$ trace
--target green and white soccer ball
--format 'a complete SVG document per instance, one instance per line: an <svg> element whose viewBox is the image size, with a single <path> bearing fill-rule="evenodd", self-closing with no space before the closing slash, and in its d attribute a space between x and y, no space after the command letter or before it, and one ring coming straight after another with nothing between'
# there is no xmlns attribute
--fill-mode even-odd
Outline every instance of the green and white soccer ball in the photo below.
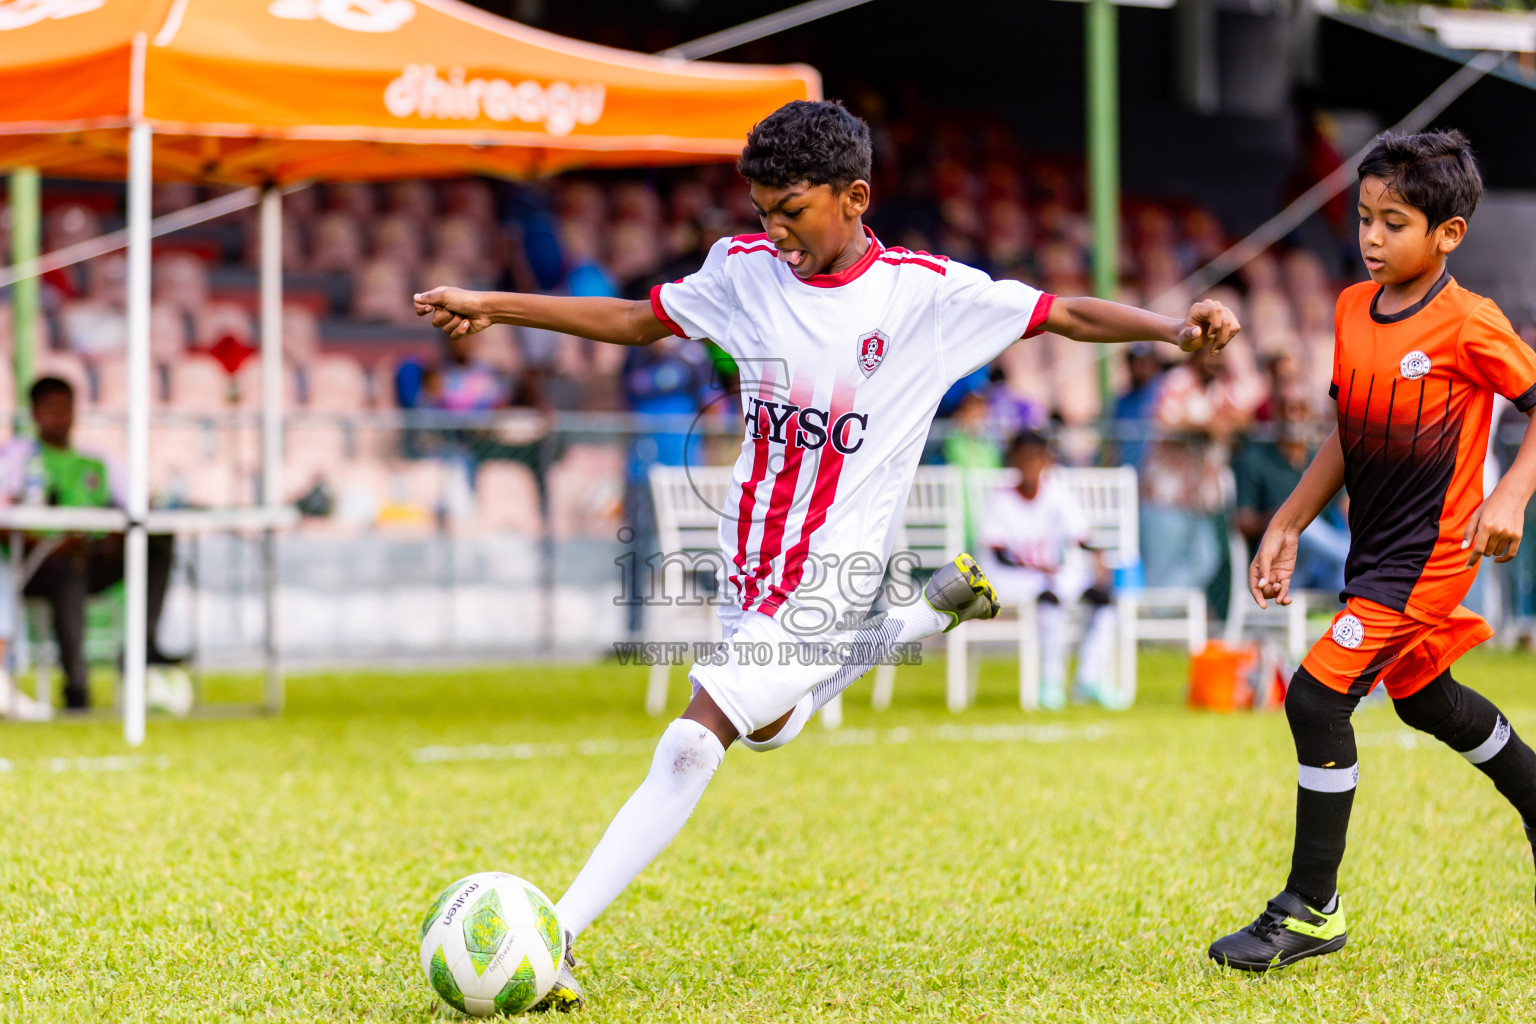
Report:
<svg viewBox="0 0 1536 1024"><path fill-rule="evenodd" d="M521 1013L538 1003L554 984L565 950L564 934L550 901L536 886L506 872L480 872L454 882L435 899L422 920L420 953L422 966L431 987L449 1005L472 1016Z"/></svg>

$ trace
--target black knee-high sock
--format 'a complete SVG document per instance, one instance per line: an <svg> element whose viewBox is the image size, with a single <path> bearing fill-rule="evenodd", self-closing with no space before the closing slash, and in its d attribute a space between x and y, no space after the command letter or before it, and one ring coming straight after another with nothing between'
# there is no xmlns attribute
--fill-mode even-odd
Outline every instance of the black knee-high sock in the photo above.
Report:
<svg viewBox="0 0 1536 1024"><path fill-rule="evenodd" d="M1519 812L1528 830L1536 826L1536 754L1515 732L1498 708L1479 693L1455 681L1447 671L1411 696L1394 701L1394 707L1402 721L1441 740L1464 757L1492 780L1498 790Z"/></svg>
<svg viewBox="0 0 1536 1024"><path fill-rule="evenodd" d="M1324 908L1337 892L1337 873L1345 852L1346 837L1358 774L1358 758L1351 717L1360 697L1337 692L1323 685L1303 669L1298 669L1287 692L1285 707L1297 752L1299 764L1295 837L1291 870L1286 888L1316 908Z"/></svg>

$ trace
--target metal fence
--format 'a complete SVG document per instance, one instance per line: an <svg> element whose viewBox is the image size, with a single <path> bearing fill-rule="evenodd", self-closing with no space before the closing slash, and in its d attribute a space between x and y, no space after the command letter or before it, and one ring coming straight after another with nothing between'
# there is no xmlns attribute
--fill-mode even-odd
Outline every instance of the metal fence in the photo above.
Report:
<svg viewBox="0 0 1536 1024"><path fill-rule="evenodd" d="M611 650L613 641L641 634L643 612L619 604L624 556L656 550L645 471L652 462L725 465L739 452L741 427L736 413L721 408L701 416L512 412L472 416L414 412L298 413L285 420L284 499L304 512L300 525L280 538L278 566L279 637L285 658L301 662L411 659L592 657ZM162 646L174 651L195 650L205 664L250 663L259 656L263 624L260 537L230 533L179 539L173 581L161 627ZM239 412L156 414L151 431L152 502L162 507L243 505L256 500L260 453L256 415ZM1536 544L1507 566L1486 566L1477 600L1509 641L1529 637L1536 617ZM1055 431L1059 457L1076 464L1111 464L1139 447L1182 442L1139 422ZM84 414L77 429L76 446L121 460L123 423L117 415ZM1210 582L1215 612L1226 607L1228 561ZM937 422L924 461L939 462L949 424ZM1510 459L1520 434L1512 427L1495 439L1494 454ZM1232 446L1201 441L1212 460L1224 465ZM1225 512L1211 513L1225 531Z"/></svg>

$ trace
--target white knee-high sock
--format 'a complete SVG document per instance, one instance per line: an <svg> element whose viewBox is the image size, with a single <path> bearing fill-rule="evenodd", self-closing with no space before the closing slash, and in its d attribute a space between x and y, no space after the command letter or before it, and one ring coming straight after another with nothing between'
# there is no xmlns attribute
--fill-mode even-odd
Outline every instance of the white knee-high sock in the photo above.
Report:
<svg viewBox="0 0 1536 1024"><path fill-rule="evenodd" d="M580 934L666 846L682 829L722 760L725 750L712 732L697 722L678 718L669 725L658 743L647 778L618 812L573 883L555 907L560 923L573 937Z"/></svg>
<svg viewBox="0 0 1536 1024"><path fill-rule="evenodd" d="M1064 685L1067 647L1066 638L1067 615L1059 603L1048 601L1040 601L1037 606L1037 615L1042 665L1042 679L1045 685L1059 687Z"/></svg>
<svg viewBox="0 0 1536 1024"><path fill-rule="evenodd" d="M1110 645L1113 641L1115 610L1113 606L1106 605L1093 608L1090 618L1081 642L1076 675L1077 681L1088 684L1101 684L1107 682L1105 677Z"/></svg>

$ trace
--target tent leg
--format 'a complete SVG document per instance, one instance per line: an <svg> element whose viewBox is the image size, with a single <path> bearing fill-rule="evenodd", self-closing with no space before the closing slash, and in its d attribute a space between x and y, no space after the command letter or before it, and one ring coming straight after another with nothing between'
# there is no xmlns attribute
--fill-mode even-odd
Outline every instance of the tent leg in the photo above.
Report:
<svg viewBox="0 0 1536 1024"><path fill-rule="evenodd" d="M35 359L40 288L40 277L32 276L16 281L12 288L12 330L14 347L15 433L32 432L24 413ZM40 250L40 176L35 168L18 168L10 174L9 196L12 220L11 255L13 265L21 266L38 258Z"/></svg>
<svg viewBox="0 0 1536 1024"><path fill-rule="evenodd" d="M145 683L147 648L147 536L144 523L148 510L148 449L150 382L149 318L151 295L150 270L150 233L152 165L152 137L149 125L140 123L131 128L128 191L128 383L129 387L127 528L125 563L125 599L123 707L125 742L135 747L145 740Z"/></svg>
<svg viewBox="0 0 1536 1024"><path fill-rule="evenodd" d="M263 189L261 203L260 304L263 397L261 415L261 477L260 500L263 507L272 508L281 503L283 362L282 343L282 194L276 187L269 185ZM265 708L272 713L281 712L284 702L284 685L278 652L277 605L278 540L275 529L267 528L263 537L263 590L264 624L263 647Z"/></svg>

